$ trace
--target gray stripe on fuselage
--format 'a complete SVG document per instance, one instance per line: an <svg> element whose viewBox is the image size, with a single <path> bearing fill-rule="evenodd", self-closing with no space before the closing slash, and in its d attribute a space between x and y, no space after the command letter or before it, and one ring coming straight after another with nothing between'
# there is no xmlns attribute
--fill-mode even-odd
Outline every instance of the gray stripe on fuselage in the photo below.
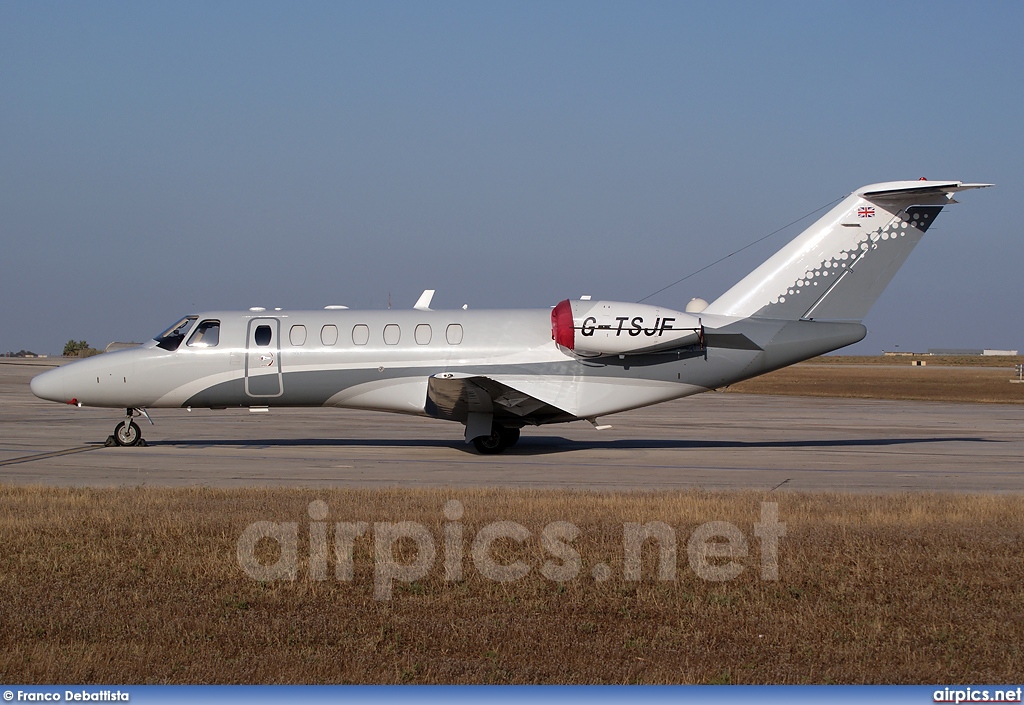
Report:
<svg viewBox="0 0 1024 705"><path fill-rule="evenodd" d="M763 351L727 348L710 348L705 355L691 351L583 360L568 359L558 362L511 365L468 365L464 367L420 367L310 370L284 372L284 395L276 398L254 398L245 394L243 379L217 384L191 397L182 406L207 407L288 406L323 406L333 396L357 385L389 379L423 378L446 371L457 370L483 376L526 375L565 377L567 382L584 378L606 379L611 378L675 382L709 389L721 387L852 343L863 338L866 329L860 324L799 321L770 321L762 319L740 321L719 329L720 333L741 334L762 347Z"/></svg>

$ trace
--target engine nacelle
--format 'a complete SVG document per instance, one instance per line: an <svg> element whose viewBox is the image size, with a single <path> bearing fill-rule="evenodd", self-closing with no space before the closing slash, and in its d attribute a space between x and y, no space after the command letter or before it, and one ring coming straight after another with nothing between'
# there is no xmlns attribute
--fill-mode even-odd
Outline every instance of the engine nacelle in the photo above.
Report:
<svg viewBox="0 0 1024 705"><path fill-rule="evenodd" d="M568 354L583 357L607 355L629 355L656 352L694 345L703 344L703 329L699 318L690 314L643 304L610 301L564 300L552 309L552 336L558 346Z"/></svg>

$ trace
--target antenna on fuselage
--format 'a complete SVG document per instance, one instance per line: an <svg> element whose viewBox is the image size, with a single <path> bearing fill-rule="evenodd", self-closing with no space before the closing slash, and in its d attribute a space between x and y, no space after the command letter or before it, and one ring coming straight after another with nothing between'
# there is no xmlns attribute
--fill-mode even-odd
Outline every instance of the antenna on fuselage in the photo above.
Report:
<svg viewBox="0 0 1024 705"><path fill-rule="evenodd" d="M435 293L435 290L431 290L424 290L416 302L413 307L415 310L426 311L431 311L430 306L432 298Z"/></svg>

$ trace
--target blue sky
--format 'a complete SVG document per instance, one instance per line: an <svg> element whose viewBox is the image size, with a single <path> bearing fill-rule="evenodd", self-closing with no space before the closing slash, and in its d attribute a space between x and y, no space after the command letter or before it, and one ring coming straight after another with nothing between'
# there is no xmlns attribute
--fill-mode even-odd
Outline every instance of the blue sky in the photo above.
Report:
<svg viewBox="0 0 1024 705"><path fill-rule="evenodd" d="M367 308L410 307L423 288L437 288L434 307L546 307L578 295L634 301L866 183L923 176L997 183L997 188L962 195L962 205L947 208L865 321L870 333L852 352L939 347L1023 348L1020 220L1024 164L1024 50L1020 41L1024 3L574 3L340 3L28 3L0 1L0 290L0 349L58 353L70 337L94 344L147 339L185 312L257 306L313 309L334 303ZM652 301L681 309L693 295L712 300L800 231L796 226L659 295Z"/></svg>

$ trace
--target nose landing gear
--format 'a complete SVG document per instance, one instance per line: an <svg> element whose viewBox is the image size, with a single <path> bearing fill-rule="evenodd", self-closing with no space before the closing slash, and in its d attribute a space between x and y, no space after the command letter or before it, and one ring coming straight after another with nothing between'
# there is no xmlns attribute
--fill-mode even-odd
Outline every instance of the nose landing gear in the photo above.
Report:
<svg viewBox="0 0 1024 705"><path fill-rule="evenodd" d="M143 447L147 445L142 436L140 428L134 421L134 417L145 415L152 425L153 423L145 409L127 408L126 411L126 419L115 426L113 434L107 438L105 444L107 447L116 446L139 446Z"/></svg>

